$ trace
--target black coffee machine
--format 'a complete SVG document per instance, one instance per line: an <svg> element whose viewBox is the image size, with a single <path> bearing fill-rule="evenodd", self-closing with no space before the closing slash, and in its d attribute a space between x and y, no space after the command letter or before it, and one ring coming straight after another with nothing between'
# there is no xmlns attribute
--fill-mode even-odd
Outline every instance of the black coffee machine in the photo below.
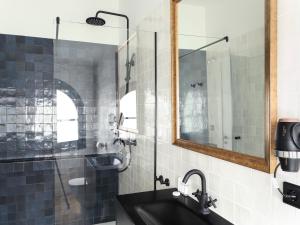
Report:
<svg viewBox="0 0 300 225"><path fill-rule="evenodd" d="M276 141L276 148L275 153L276 155L279 159L281 166L282 170L288 172L298 172L300 163L300 120L294 119L280 119L277 126Z"/></svg>

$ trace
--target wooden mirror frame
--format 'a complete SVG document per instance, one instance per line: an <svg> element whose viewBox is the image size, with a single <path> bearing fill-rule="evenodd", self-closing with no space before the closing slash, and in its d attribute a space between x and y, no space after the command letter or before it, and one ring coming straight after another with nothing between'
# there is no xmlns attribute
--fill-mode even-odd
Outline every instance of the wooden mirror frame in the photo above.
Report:
<svg viewBox="0 0 300 225"><path fill-rule="evenodd" d="M273 153L275 142L275 132L277 120L277 0L265 0L265 97L266 110L265 149L265 158L256 157L219 148L217 148L195 143L191 141L178 138L177 129L178 124L177 120L178 92L178 79L179 75L178 48L177 28L178 20L178 5L179 0L171 0L171 49L172 58L171 62L172 70L172 143L177 146L214 157L224 160L269 173L273 173L276 163L276 159Z"/></svg>

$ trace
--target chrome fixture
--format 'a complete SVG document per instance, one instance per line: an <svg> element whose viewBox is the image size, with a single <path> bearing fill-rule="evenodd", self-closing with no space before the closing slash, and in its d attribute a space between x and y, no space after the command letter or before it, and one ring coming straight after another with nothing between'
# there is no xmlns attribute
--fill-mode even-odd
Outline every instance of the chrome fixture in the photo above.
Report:
<svg viewBox="0 0 300 225"><path fill-rule="evenodd" d="M137 144L137 143L136 139L133 139L129 138L125 140L125 145L132 146L136 146Z"/></svg>
<svg viewBox="0 0 300 225"><path fill-rule="evenodd" d="M96 146L97 148L98 149L103 150L103 149L107 151L108 147L108 144L107 143L97 142Z"/></svg>

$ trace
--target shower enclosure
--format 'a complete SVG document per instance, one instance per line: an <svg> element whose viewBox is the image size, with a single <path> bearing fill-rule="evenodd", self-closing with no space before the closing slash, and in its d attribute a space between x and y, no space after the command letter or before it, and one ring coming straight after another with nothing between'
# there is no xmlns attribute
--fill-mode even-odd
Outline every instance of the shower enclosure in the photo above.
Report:
<svg viewBox="0 0 300 225"><path fill-rule="evenodd" d="M117 194L153 190L153 180L145 181L144 175L154 177L154 93L154 80L155 42L154 33L139 30L131 33L130 39L124 38L129 30L111 26L96 27L83 23L69 22L61 20L58 29L58 39L1 34L0 41L0 225L44 225L86 225L110 222L114 225L115 215L115 198ZM130 71L127 65L130 61ZM144 160L145 166L140 166Z"/></svg>

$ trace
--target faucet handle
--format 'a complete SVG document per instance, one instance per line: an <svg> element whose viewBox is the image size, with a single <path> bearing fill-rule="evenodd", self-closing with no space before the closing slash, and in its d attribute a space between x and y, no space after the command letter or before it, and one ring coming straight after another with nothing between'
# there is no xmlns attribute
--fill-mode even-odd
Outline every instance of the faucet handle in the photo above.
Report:
<svg viewBox="0 0 300 225"><path fill-rule="evenodd" d="M192 194L193 195L196 197L201 195L202 191L201 192L198 188L195 193L194 191Z"/></svg>
<svg viewBox="0 0 300 225"><path fill-rule="evenodd" d="M207 202L208 207L214 206L212 207L217 208L216 204L214 203L217 202L217 199L212 199L211 195L209 198L208 204Z"/></svg>

